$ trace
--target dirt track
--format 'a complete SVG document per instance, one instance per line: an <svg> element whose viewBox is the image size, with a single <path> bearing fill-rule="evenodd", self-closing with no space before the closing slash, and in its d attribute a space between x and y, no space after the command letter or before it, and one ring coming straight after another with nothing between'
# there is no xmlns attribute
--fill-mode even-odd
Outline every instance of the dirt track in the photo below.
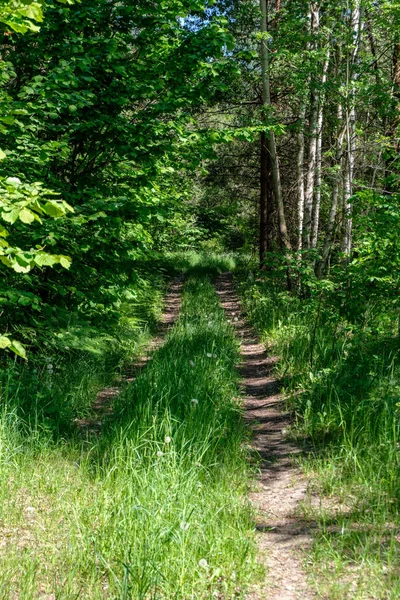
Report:
<svg viewBox="0 0 400 600"><path fill-rule="evenodd" d="M286 439L286 429L291 423L280 391L279 382L273 377L273 368L277 357L269 356L253 329L246 323L233 285L231 273L221 274L216 283L217 293L230 321L241 341L241 358L240 371L243 389L245 418L252 430L252 447L261 458L260 473L257 483L257 490L251 494L251 500L257 512L257 524L260 558L267 567L267 578L252 589L247 596L247 600L308 600L316 597L309 587L302 565L302 551L311 545L312 539L306 524L301 521L299 505L306 498L307 482L295 463L294 458L300 449Z"/></svg>

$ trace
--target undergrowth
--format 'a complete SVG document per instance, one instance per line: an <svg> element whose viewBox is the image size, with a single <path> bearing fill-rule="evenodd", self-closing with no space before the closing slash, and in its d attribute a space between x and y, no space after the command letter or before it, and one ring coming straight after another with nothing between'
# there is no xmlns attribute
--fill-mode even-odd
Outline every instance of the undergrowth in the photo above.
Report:
<svg viewBox="0 0 400 600"><path fill-rule="evenodd" d="M89 318L78 309L67 313L60 312L57 319L48 321L45 335L43 326L40 339L33 339L28 352L28 361L21 360L13 355L2 354L0 366L0 401L28 424L39 421L41 427L52 431L55 436L61 436L70 431L74 418L86 417L97 392L106 385L111 385L126 364L139 354L156 330L162 309L162 299L169 283L173 277L195 267L215 274L220 270L229 269L234 266L233 258L228 255L205 254L194 251L161 255L152 254L148 260L132 264L134 271L130 280L121 279L116 294L119 298L118 302L102 306L100 313Z"/></svg>
<svg viewBox="0 0 400 600"><path fill-rule="evenodd" d="M194 255L189 261L180 319L150 363L120 395L100 437L54 436L40 418L24 423L18 409L4 404L0 420L0 534L1 546L0 597L72 599L201 599L242 597L254 570L254 546L251 510L245 498L248 476L248 463L245 449L246 436L237 395L237 375L238 345L220 307L208 274L226 268L229 263L211 259L204 268Z"/></svg>
<svg viewBox="0 0 400 600"><path fill-rule="evenodd" d="M321 594L330 598L400 598L400 540L400 460L400 368L399 343L396 316L389 313L373 314L373 305L367 305L362 319L357 315L354 319L343 311L343 304L336 306L334 293L325 290L299 297L287 293L272 280L249 276L240 278L239 285L250 320L262 334L265 342L279 357L277 372L295 419L292 434L314 449L304 460L304 467L312 477L314 491L323 499L305 508L305 517L318 523L313 555L317 586Z"/></svg>

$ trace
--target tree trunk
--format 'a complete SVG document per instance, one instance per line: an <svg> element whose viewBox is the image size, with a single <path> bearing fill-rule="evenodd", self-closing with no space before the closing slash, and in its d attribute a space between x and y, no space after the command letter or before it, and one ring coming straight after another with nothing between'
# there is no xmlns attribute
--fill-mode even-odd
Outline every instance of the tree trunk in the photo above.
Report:
<svg viewBox="0 0 400 600"><path fill-rule="evenodd" d="M344 226L344 234L342 244L342 249L346 257L350 257L352 245L352 210L351 197L353 193L353 187L356 141L355 82L357 74L356 65L361 39L361 34L363 26L361 15L360 0L356 0L355 5L352 10L351 15L350 24L353 41L350 52L348 52L347 63L347 86L346 129L347 152L344 177L344 193L343 204Z"/></svg>
<svg viewBox="0 0 400 600"><path fill-rule="evenodd" d="M323 73L321 82L322 84L322 92L320 99L318 111L317 132L316 164L315 195L315 200L313 216L311 247L315 249L318 241L321 195L322 173L322 142L324 107L324 87L326 83L329 64L329 49L328 49L326 58L323 69Z"/></svg>
<svg viewBox="0 0 400 600"><path fill-rule="evenodd" d="M308 160L308 167L306 179L306 183L304 201L304 213L303 236L303 240L302 244L304 249L309 249L311 246L312 222L314 191L316 170L317 141L318 133L318 120L319 98L319 93L316 87L314 78L314 85L311 81L311 92L310 113L309 126L310 134ZM319 7L317 3L312 2L310 5L311 25L311 32L314 37L313 47L315 48L316 44L315 38L319 29Z"/></svg>
<svg viewBox="0 0 400 600"><path fill-rule="evenodd" d="M347 148L345 164L344 179L343 213L344 219L344 234L342 246L342 250L347 257L349 257L351 253L352 241L352 209L351 198L353 194L353 185L355 153L355 110L352 106L346 117L346 130Z"/></svg>
<svg viewBox="0 0 400 600"><path fill-rule="evenodd" d="M332 244L335 228L339 204L339 200L340 184L342 179L342 175L344 167L343 148L345 129L343 122L343 112L341 104L338 105L338 121L336 149L336 158L335 162L339 167L333 183L331 201L331 206L323 248L321 258L317 263L315 272L317 277L320 278L324 277L327 273L330 255L332 250Z"/></svg>
<svg viewBox="0 0 400 600"><path fill-rule="evenodd" d="M266 133L267 143L267 147L269 152L271 163L273 191L277 209L279 229L281 242L286 251L291 251L291 246L286 223L281 184L279 163L274 132L272 130ZM264 35L262 39L261 49L262 63L263 104L267 112L271 105L269 77L269 56L266 36L267 30L267 0L260 0L260 4L262 16L261 21L261 31Z"/></svg>
<svg viewBox="0 0 400 600"><path fill-rule="evenodd" d="M306 249L310 248L311 244L311 235L312 219L314 192L316 166L317 144L317 132L318 110L318 99L315 89L312 93L311 104L310 120L309 124L310 134L307 175L306 180L304 203L304 215L303 238L303 248Z"/></svg>
<svg viewBox="0 0 400 600"><path fill-rule="evenodd" d="M304 178L304 165L305 143L304 129L306 106L304 102L300 109L300 127L298 135L297 171L297 181L298 203L298 243L297 247L299 260L301 260L302 238L303 234L304 212L305 193Z"/></svg>
<svg viewBox="0 0 400 600"><path fill-rule="evenodd" d="M271 177L270 160L267 143L267 135L262 131L261 136L260 160L261 164L260 175L260 232L259 236L260 246L259 250L260 254L260 264L263 265L267 252L272 248L271 231L271 214L272 210L271 185Z"/></svg>

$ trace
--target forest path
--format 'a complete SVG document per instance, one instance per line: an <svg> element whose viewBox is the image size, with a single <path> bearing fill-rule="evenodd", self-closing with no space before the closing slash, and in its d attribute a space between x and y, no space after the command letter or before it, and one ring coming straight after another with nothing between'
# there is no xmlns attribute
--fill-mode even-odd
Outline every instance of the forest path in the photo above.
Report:
<svg viewBox="0 0 400 600"><path fill-rule="evenodd" d="M178 318L181 306L181 298L183 286L183 277L182 275L175 278L171 284L164 299L164 305L163 312L158 327L156 336L151 338L138 357L133 361L125 366L120 377L117 378L114 386L105 388L99 391L91 407L91 413L89 417L74 420L77 428L83 432L92 433L99 433L102 427L103 422L106 417L111 414L113 401L118 396L125 385L130 384L136 379L139 370L143 368L153 356L154 352L161 348L169 331L174 325Z"/></svg>
<svg viewBox="0 0 400 600"><path fill-rule="evenodd" d="M251 589L246 600L308 600L317 597L308 585L306 575L302 566L302 552L310 547L312 539L308 526L301 520L299 504L306 499L307 482L293 459L300 452L299 448L285 439L285 430L290 424L290 418L273 372L276 357L269 356L253 329L244 320L238 298L236 294L230 273L223 273L216 281L216 289L222 306L241 340L241 361L240 368L244 397L245 418L252 430L252 447L261 458L260 473L256 491L251 494L251 501L257 512L257 529L261 559L267 568L267 579Z"/></svg>

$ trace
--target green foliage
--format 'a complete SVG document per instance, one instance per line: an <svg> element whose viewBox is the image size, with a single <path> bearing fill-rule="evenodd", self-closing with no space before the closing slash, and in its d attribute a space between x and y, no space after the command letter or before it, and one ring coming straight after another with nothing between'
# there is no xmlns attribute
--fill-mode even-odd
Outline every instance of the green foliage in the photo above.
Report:
<svg viewBox="0 0 400 600"><path fill-rule="evenodd" d="M65 201L51 199L58 194L44 188L41 183L23 184L18 178L9 177L0 182L0 191L1 197L0 202L1 218L8 223L13 224L18 220L25 224L30 224L36 221L42 223L41 216L46 215L55 218L63 217L68 212L74 210ZM9 245L5 239L9 234L8 230L2 227L0 231L0 260L5 266L10 267L19 273L28 273L33 266L52 266L57 263L65 268L69 268L71 263L68 257L54 255L38 250L25 253L18 248Z"/></svg>
<svg viewBox="0 0 400 600"><path fill-rule="evenodd" d="M43 22L45 1L43 0L2 0L0 8L0 23L4 24L16 32L24 34L28 31L32 31L36 32L40 30L38 23ZM64 4L73 4L74 0L56 0Z"/></svg>
<svg viewBox="0 0 400 600"><path fill-rule="evenodd" d="M240 286L250 319L263 335L265 341L280 358L276 374L281 378L295 422L292 433L300 443L304 440L315 449L304 462L304 467L313 475L313 485L322 498L320 508L306 508L306 517L317 521L319 529L313 554L313 573L319 573L322 592L333 599L350 593L347 578L351 565L360 565L360 573L356 580L360 596L389 597L400 559L396 534L399 525L398 514L400 492L399 459L400 425L399 419L400 367L397 298L392 285L398 285L398 271L396 262L391 265L391 278L387 278L386 262L396 244L394 232L386 225L399 217L395 199L385 204L381 199L368 197L374 208L368 214L363 211L358 224L358 253L350 264L335 272L335 278L311 285L306 297L300 298L288 293L284 288L283 282L270 277L242 280ZM388 254L381 254L378 238L387 241ZM339 579L334 583L327 576L328 563Z"/></svg>
<svg viewBox="0 0 400 600"><path fill-rule="evenodd" d="M78 594L100 600L106 594L117 598L142 598L151 597L185 599L191 597L205 600L218 594L231 598L244 593L256 570L254 535L250 509L243 497L247 484L246 434L237 400L237 377L238 345L220 307L207 271L215 272L226 266L226 259L210 257L208 266L193 254L189 261L199 267L189 274L184 289L182 316L162 348L132 384L122 392L99 438L72 440L64 433L60 441L54 442L40 414L25 431L11 406L12 396L0 419L0 505L5 527L17 529L29 520L30 537L22 554L12 542L4 550L0 581L0 595L7 589L33 597L38 593L54 593L62 600ZM56 387L56 394L62 393L57 383L57 364L43 363L43 376ZM85 362L76 375L90 374L89 363ZM65 400L68 404L76 390L66 387ZM27 477L29 481L29 497L25 494Z"/></svg>
<svg viewBox="0 0 400 600"><path fill-rule="evenodd" d="M355 244L353 258L349 266L349 271L348 275L352 286L352 301L358 301L359 306L352 309L363 311L362 304L365 303L365 298L378 309L382 311L389 310L393 311L399 308L400 268L400 250L398 234L400 226L400 196L396 194L384 196L367 191L363 193L358 193L355 199Z"/></svg>
<svg viewBox="0 0 400 600"><path fill-rule="evenodd" d="M170 250L177 248L188 231L185 223L186 207L193 184L189 176L205 157L212 157L214 144L225 143L241 133L198 127L195 112L218 101L224 91L225 81L235 75L236 67L225 53L233 45L224 20L216 16L197 29L187 27L182 17L203 13L203 2L174 2L162 7L143 0L134 4L88 1L70 6L48 3L40 30L6 36L3 47L0 130L2 199L2 218L14 226L0 231L0 262L16 271L4 274L4 290L13 289L20 298L32 293L39 301L27 304L23 314L7 300L8 311L0 316L3 331L18 330L20 336L31 341L32 348L40 346L49 327L57 331L71 313L88 326L103 319L118 319L118 309L126 282L141 275L133 273L141 260L167 245ZM68 272L56 268L50 271L43 267L63 266Z"/></svg>

